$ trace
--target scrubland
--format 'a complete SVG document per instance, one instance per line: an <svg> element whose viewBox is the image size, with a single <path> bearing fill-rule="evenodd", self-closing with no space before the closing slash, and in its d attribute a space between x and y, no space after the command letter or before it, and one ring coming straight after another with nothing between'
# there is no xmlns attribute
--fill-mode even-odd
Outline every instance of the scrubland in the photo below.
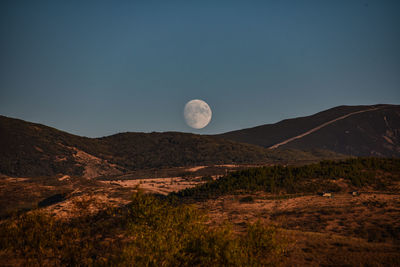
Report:
<svg viewBox="0 0 400 267"><path fill-rule="evenodd" d="M208 167L201 166L187 169L178 176L157 178L154 174L148 178L142 176L138 179L128 175L90 180L77 177L60 177L56 180L1 177L0 181L2 216L0 224L0 265L11 266L99 265L136 266L380 266L400 266L400 159L386 159L358 158L341 161L328 161L302 166L280 166L248 167L230 166L226 169L210 168L219 172L204 173ZM321 193L330 191L332 197L323 197Z"/></svg>

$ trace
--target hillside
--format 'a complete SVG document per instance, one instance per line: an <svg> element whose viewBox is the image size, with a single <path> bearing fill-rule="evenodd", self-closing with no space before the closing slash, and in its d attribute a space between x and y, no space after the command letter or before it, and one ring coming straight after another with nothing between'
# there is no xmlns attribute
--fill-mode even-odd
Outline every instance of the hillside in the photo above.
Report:
<svg viewBox="0 0 400 267"><path fill-rule="evenodd" d="M284 120L274 124L269 124L251 128L225 133L218 136L231 140L257 145L273 149L286 149L290 148L304 150L321 149L330 150L339 153L357 156L373 156L396 157L400 157L400 106L396 105L375 105L371 106L339 106L310 116Z"/></svg>
<svg viewBox="0 0 400 267"><path fill-rule="evenodd" d="M77 136L49 127L16 119L0 116L0 173L12 176L53 176L59 174L66 174L91 178L103 175L113 175L139 169L236 163L269 163L281 161L285 162L298 159L305 160L317 160L322 157L329 158L339 156L333 153L322 151L316 151L312 153L292 150L274 152L258 146L226 140L217 137L174 132L158 133L123 133L101 138L90 138Z"/></svg>
<svg viewBox="0 0 400 267"><path fill-rule="evenodd" d="M380 158L354 158L341 161L325 161L315 164L300 166L273 166L252 168L231 173L218 179L176 192L169 193L171 197L197 205L209 212L211 223L218 224L228 220L238 229L245 230L247 223L256 221L276 225L285 231L292 244L286 251L283 266L399 266L400 244L399 200L400 170L400 159Z"/></svg>
<svg viewBox="0 0 400 267"><path fill-rule="evenodd" d="M100 138L90 138L77 136L49 127L16 119L0 116L0 173L11 176L51 176L65 174L90 178L107 175L117 175L131 171L143 169L222 164L256 164L309 162L324 159L342 158L346 155L359 156L400 157L400 106L390 105L378 105L374 106L341 106L324 111L311 116L286 120L273 124L216 135L200 135L176 132L152 133L122 133Z"/></svg>
<svg viewBox="0 0 400 267"><path fill-rule="evenodd" d="M219 179L202 184L195 187L185 189L177 193L171 193L172 196L200 199L213 198L228 194L253 193L262 191L270 193L280 194L284 193L286 194L327 192L338 192L343 189L338 185L338 180L343 180L341 184L347 184L354 188L368 187L374 190L387 190L392 186L394 191L398 191L396 184L400 179L400 159L372 158L355 158L339 161L324 161L314 164L299 166L276 166L252 168L233 172Z"/></svg>

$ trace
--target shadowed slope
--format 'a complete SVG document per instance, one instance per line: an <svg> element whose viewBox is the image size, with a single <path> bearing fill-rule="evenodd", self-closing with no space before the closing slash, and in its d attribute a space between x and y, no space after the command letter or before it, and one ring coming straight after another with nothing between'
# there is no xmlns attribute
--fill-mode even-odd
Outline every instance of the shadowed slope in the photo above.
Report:
<svg viewBox="0 0 400 267"><path fill-rule="evenodd" d="M158 133L123 133L101 138L92 138L82 137L66 133L53 128L42 125L0 116L0 173L12 176L53 176L59 174L82 176L90 178L100 175L113 174L126 171L149 168L187 166L235 163L263 163L296 158L297 152L273 152L258 146L240 143L216 137L174 132ZM320 155L314 156L309 153L298 152L302 159L309 159L318 160ZM329 158L333 154L328 154Z"/></svg>
<svg viewBox="0 0 400 267"><path fill-rule="evenodd" d="M282 146L281 148L306 149L318 149L316 148L326 149L345 154L359 156L373 156L396 157L400 157L400 106L382 106L377 109L369 112L359 113L342 120L339 120L311 134Z"/></svg>
<svg viewBox="0 0 400 267"><path fill-rule="evenodd" d="M358 156L375 156L400 157L400 106L396 105L375 105L373 106L341 106L324 111L311 116L285 120L274 124L270 124L242 130L230 132L219 135L224 138L236 141L268 147L272 149L279 148L288 148L305 150L320 149L330 150L339 153Z"/></svg>

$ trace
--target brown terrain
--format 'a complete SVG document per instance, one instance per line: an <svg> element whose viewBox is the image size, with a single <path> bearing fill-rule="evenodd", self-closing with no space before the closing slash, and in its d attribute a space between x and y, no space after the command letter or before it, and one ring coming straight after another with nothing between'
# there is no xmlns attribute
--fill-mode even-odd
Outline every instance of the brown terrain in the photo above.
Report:
<svg viewBox="0 0 400 267"><path fill-rule="evenodd" d="M400 156L400 113L399 106L385 105L339 107L310 116L228 133L217 137L175 133L125 133L102 138L88 138L75 136L45 126L25 122L0 116L0 147L0 220L40 208L64 220L110 207L124 206L131 201L132 194L139 188L164 199L168 194L216 180L233 172L259 166L288 165L297 166L326 159L336 160L356 156L379 156L387 158ZM379 186L365 185L356 187L345 174L336 179L313 180L309 177L308 184L318 185L323 182L335 191L327 197L305 190L295 194L288 194L286 190L248 193L240 190L235 193L221 193L205 199L180 199L205 211L209 217L208 224L215 226L228 223L238 235L244 233L248 223L259 221L267 225L274 224L279 230L280 243L285 244L284 266L400 266L400 182L399 171L385 173L384 163L375 180L389 179ZM356 178L365 178L363 169Z"/></svg>
<svg viewBox="0 0 400 267"><path fill-rule="evenodd" d="M399 256L400 246L399 240L400 216L400 194L377 192L362 193L358 196L353 196L349 192L336 194L331 198L313 195L274 199L278 196L262 194L253 197L255 202L249 203L240 202L243 196L226 196L200 204L202 208L208 209L212 221L217 224L227 220L234 224L235 228L239 231L243 230L247 223L259 220L275 224L284 229L282 238L287 238L290 244L287 250L287 260L286 265L293 266L318 266L323 265L336 266L340 265L357 266L364 266L369 263L373 266L383 266L392 265Z"/></svg>
<svg viewBox="0 0 400 267"><path fill-rule="evenodd" d="M164 195L203 183L207 181L202 178L206 175L213 174L211 179L215 179L228 172L237 169L248 167L248 165L244 166L232 165L198 166L187 168L171 168L163 169L132 172L118 175L118 170L114 169L106 162L79 150L76 156L81 163L85 162L84 177L77 177L66 175L59 175L55 177L11 177L4 175L0 175L0 217L6 217L16 212L22 212L38 207L46 207L58 215L67 216L73 214L72 207L74 202L85 199L89 199L99 204L122 205L128 203L133 192L138 187L149 193ZM62 197L51 201L53 196L63 195ZM47 199L51 199L49 203L39 204ZM108 175L105 177L102 176L105 171ZM157 173L162 177L154 177Z"/></svg>
<svg viewBox="0 0 400 267"><path fill-rule="evenodd" d="M399 263L400 247L400 184L395 183L385 191L375 191L367 186L353 195L354 188L343 179L332 181L340 186L341 191L329 197L313 194L272 194L261 192L249 195L228 195L194 203L200 208L208 212L211 225L219 225L228 222L233 225L235 231L242 232L248 223L260 220L265 223L277 225L281 230L280 237L287 245L284 266L395 266ZM186 175L171 177L130 179L129 175L116 176L111 180L92 179L63 176L56 180L2 177L0 179L1 210L11 212L7 207L13 203L19 210L33 208L43 199L62 193L64 198L55 203L51 203L43 207L62 219L80 215L76 210L93 212L106 206L115 206L127 204L132 193L139 187L147 192L164 195L206 182L198 172L218 167L219 173L210 176L214 179L241 166L229 165L227 166L198 166L180 169ZM178 171L167 169L164 174ZM85 205L78 209L79 205Z"/></svg>

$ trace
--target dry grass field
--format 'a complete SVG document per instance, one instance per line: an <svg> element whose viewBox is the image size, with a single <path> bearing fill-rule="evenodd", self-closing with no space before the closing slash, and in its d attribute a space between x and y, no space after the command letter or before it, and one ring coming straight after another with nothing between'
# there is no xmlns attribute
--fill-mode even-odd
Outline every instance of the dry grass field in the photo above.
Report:
<svg viewBox="0 0 400 267"><path fill-rule="evenodd" d="M271 224L280 228L279 237L281 242L286 244L282 265L287 266L400 266L400 185L397 181L385 190L379 191L367 186L358 189L358 194L353 197L352 192L356 189L347 181L337 179L330 182L337 184L340 190L329 197L311 193L292 194L257 192L249 194L229 194L193 203L208 214L208 224L212 226L231 224L235 232L240 234L245 232L248 224L259 221L267 225ZM146 192L165 196L172 192L196 186L237 168L239 166L223 166L227 169L214 168L208 170L218 170L215 175L208 174L207 179L196 172L207 171L206 165L179 170L184 175L171 177L134 178L126 175L109 179L89 179L61 176L56 179L36 178L13 178L5 176L0 177L0 205L3 218L14 212L21 212L38 207L46 199L52 199L53 195L62 194L63 198L42 206L60 218L68 218L81 215L77 210L93 213L105 207L120 206L129 203L132 195L139 187ZM172 170L166 170L163 174L168 174Z"/></svg>
<svg viewBox="0 0 400 267"><path fill-rule="evenodd" d="M208 210L212 223L219 224L225 221L231 222L237 231L243 231L248 223L258 220L276 225L281 228L285 229L283 238L287 238L289 245L286 254L286 265L291 266L295 265L300 266L310 265L319 266L395 266L400 264L400 194L377 192L362 193L358 196L353 196L349 192L345 193L334 194L332 198L326 198L318 195L296 196L277 196L261 193L249 196L233 195L221 197L201 203L201 207Z"/></svg>

